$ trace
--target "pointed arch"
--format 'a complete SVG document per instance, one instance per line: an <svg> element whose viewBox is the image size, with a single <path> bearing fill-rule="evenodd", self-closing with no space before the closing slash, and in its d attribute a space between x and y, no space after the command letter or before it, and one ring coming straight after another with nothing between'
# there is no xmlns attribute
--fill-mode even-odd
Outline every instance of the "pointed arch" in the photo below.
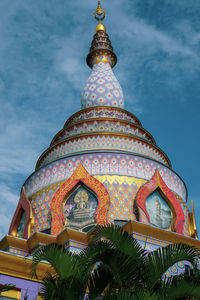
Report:
<svg viewBox="0 0 200 300"><path fill-rule="evenodd" d="M27 239L30 236L31 232L31 226L33 225L34 219L32 209L29 201L27 197L25 192L25 188L23 187L21 191L21 193L19 201L14 215L9 229L9 233L8 234L13 236L17 236L17 232L19 224L23 214L24 211L26 215L25 227L24 228L23 238Z"/></svg>
<svg viewBox="0 0 200 300"><path fill-rule="evenodd" d="M52 224L51 227L51 234L57 236L63 229L63 225L64 217L62 208L62 204L65 197L72 192L79 183L82 183L96 194L98 199L98 206L95 215L98 224L107 224L107 213L109 205L109 195L104 185L88 173L80 162L78 166L70 178L64 182L60 188L55 193L51 203Z"/></svg>
<svg viewBox="0 0 200 300"><path fill-rule="evenodd" d="M149 195L150 196L155 190L161 191L161 195L167 203L171 210L173 217L173 222L174 228L177 233L184 234L183 232L184 218L184 214L181 205L173 193L168 187L165 183L160 174L158 170L156 170L155 173L151 179L140 188L136 196L136 204L144 213L150 222L150 218L146 207L146 201Z"/></svg>

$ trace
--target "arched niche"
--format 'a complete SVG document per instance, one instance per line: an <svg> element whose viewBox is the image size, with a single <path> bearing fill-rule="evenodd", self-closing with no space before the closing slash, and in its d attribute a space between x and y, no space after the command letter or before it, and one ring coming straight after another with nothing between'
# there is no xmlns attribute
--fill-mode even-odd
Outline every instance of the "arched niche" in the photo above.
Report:
<svg viewBox="0 0 200 300"><path fill-rule="evenodd" d="M31 232L31 228L33 225L34 220L31 206L25 192L25 188L23 186L21 193L19 201L9 229L9 235L15 236L27 239L30 236Z"/></svg>
<svg viewBox="0 0 200 300"><path fill-rule="evenodd" d="M94 215L97 224L107 224L107 214L109 206L109 196L107 191L103 184L96 179L88 173L80 162L78 166L69 179L65 181L59 189L55 193L51 203L51 213L52 217L51 234L57 236L66 226L65 222L66 218L63 212L63 205L70 196L76 191L77 187L84 186L87 190L92 192L97 197L98 201L98 205Z"/></svg>
<svg viewBox="0 0 200 300"><path fill-rule="evenodd" d="M175 211L172 204L171 203L168 199L163 193L161 189L159 187L153 191L146 199L146 209L149 216L149 220L150 224L156 227L167 230L175 231L176 215Z"/></svg>
<svg viewBox="0 0 200 300"><path fill-rule="evenodd" d="M97 224L97 220L95 212L97 211L98 205L98 198L95 192L88 187L83 183L80 180L79 183L64 197L62 205L63 209L64 221L63 223L64 227L70 227L71 229L80 230L84 232L88 231Z"/></svg>
<svg viewBox="0 0 200 300"><path fill-rule="evenodd" d="M183 234L184 214L181 205L173 193L168 187L165 183L160 174L158 170L156 170L152 178L140 188L136 196L136 204L139 209L141 215L145 216L146 222L158 227L162 229L171 230L181 234ZM159 210L166 209L171 215L171 222L169 228L164 228L162 223L160 227L158 221L156 226L155 222L155 218L152 222L152 216L150 216L150 212L154 211L154 218L156 215L156 208L157 210L157 215L159 215ZM159 199L155 200L157 196ZM140 215L139 218L140 221Z"/></svg>

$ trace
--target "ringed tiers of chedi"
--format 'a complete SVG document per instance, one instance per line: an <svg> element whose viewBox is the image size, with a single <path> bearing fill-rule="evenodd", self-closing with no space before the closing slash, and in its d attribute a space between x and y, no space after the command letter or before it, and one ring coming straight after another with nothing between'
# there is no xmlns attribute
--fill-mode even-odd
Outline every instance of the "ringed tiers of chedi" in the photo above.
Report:
<svg viewBox="0 0 200 300"><path fill-rule="evenodd" d="M152 135L145 129L135 115L124 109L126 97L113 71L117 61L109 36L103 23L105 13L99 0L94 16L98 22L86 60L91 72L82 91L80 86L81 108L66 121L64 126L53 138L45 152L38 159L35 169L25 182L22 188L20 198L10 226L8 234L0 243L0 283L15 283L16 289L12 295L13 299L21 299L28 289L30 300L37 296L41 287L40 283L49 266L45 263L41 263L39 267L39 275L37 280L32 278L30 274L32 252L41 244L56 243L76 252L87 247L87 233L98 224L114 224L122 226L150 251L174 242L182 242L200 248L196 228L193 206L190 213L187 204L187 190L184 182L174 170L168 157L155 141ZM181 263L169 269L166 275L169 277L184 271L185 266ZM24 256L29 257L24 269ZM8 297L12 294L4 294Z"/></svg>

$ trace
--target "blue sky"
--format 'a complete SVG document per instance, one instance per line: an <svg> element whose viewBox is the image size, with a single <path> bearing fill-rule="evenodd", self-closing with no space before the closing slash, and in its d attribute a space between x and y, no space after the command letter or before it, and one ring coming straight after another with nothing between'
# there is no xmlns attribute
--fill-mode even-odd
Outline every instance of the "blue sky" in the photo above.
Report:
<svg viewBox="0 0 200 300"><path fill-rule="evenodd" d="M0 0L0 169L0 237L6 234L19 197L21 187L28 176L33 172L37 158L48 146L52 138L62 127L69 116L80 109L80 95L90 71L85 62L96 25L93 15L97 0L50 0L46 1L36 0ZM200 103L200 0L192 0L101 0L106 13L105 24L119 62L113 70L123 89L125 100L125 108L137 116L145 127L154 137L159 147L164 150L170 159L174 170L182 177L188 188L188 203L193 198L198 226L200 234L200 170L200 135L199 131Z"/></svg>

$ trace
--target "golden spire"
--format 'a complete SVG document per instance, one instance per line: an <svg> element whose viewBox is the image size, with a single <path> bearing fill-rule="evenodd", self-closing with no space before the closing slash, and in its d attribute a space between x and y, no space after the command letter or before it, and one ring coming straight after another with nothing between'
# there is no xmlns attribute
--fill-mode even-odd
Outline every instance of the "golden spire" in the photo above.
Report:
<svg viewBox="0 0 200 300"><path fill-rule="evenodd" d="M105 17L105 12L102 8L101 5L100 0L98 0L98 4L97 8L94 13L94 16L97 21L99 21L98 25L96 27L96 32L100 30L104 31L105 33L106 29L105 27L102 23L102 21Z"/></svg>

